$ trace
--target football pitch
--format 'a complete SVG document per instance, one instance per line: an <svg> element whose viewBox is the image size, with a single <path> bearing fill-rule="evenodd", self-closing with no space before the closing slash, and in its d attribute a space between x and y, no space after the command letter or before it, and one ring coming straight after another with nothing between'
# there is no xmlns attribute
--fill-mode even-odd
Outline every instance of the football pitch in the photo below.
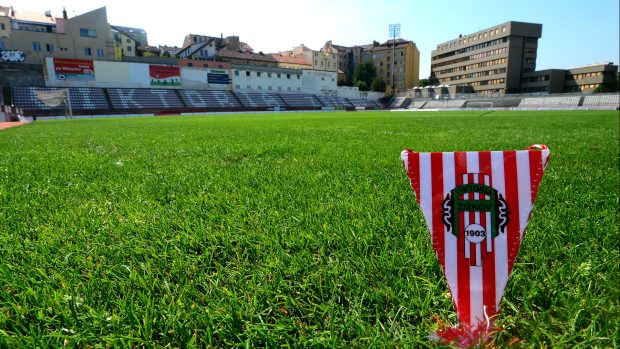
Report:
<svg viewBox="0 0 620 349"><path fill-rule="evenodd" d="M434 315L451 324L459 323L424 221L400 159L401 150L435 151L524 149L535 143L547 144L552 151L524 240L508 284L497 323L502 328L493 341L498 348L515 342L517 347L620 347L619 194L619 111L483 111L479 112L393 112L289 113L44 121L0 131L0 347L127 346L164 347L434 347L427 337L436 326Z"/></svg>

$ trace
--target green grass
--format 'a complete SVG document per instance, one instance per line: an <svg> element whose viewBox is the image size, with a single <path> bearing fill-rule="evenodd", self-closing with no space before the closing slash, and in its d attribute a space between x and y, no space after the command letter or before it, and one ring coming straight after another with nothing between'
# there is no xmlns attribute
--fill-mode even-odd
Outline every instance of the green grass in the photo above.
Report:
<svg viewBox="0 0 620 349"><path fill-rule="evenodd" d="M545 143L553 150L526 236L507 289L498 323L506 329L494 338L499 348L518 338L520 347L620 347L618 191L619 118L618 111L532 112L351 113L309 113L50 121L0 131L0 347L123 346L166 347L433 347L426 337L436 326L433 315L455 324L457 319L420 212L398 155L403 148L428 151L523 149L534 143Z"/></svg>

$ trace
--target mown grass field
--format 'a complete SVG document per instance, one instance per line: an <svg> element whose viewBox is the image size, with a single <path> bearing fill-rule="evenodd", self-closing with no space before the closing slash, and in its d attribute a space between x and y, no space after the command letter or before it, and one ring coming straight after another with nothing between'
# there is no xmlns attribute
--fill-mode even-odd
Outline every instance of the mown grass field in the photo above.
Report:
<svg viewBox="0 0 620 349"><path fill-rule="evenodd" d="M426 337L436 326L433 315L452 323L458 322L421 214L399 158L402 148L430 151L523 149L534 143L548 144L552 153L525 239L509 283L497 325L505 328L493 341L499 348L516 341L516 347L608 348L620 346L618 189L619 119L618 111L533 111L527 112L355 113L308 113L49 121L42 121L0 132L0 347L167 347L433 347Z"/></svg>

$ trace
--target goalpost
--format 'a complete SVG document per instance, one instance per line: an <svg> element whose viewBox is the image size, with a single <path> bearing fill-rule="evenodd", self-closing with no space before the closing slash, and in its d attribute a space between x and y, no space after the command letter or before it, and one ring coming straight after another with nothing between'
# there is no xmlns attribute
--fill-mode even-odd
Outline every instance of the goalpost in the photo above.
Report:
<svg viewBox="0 0 620 349"><path fill-rule="evenodd" d="M482 109L489 110L493 109L495 103L487 101L486 102L480 101L481 102L473 101L469 101L471 102L467 102L467 108L476 109Z"/></svg>
<svg viewBox="0 0 620 349"><path fill-rule="evenodd" d="M51 107L56 107L62 104L64 104L65 117L69 118L73 118L73 114L71 105L70 96L68 89L61 89L57 90L47 90L36 91L37 98L44 104Z"/></svg>

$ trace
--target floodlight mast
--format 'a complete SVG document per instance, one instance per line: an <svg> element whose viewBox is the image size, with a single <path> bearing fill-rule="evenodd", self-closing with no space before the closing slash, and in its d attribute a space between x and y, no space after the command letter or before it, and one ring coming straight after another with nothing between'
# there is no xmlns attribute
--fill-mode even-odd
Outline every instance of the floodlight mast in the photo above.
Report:
<svg viewBox="0 0 620 349"><path fill-rule="evenodd" d="M395 84L395 53L396 37L401 35L400 34L400 29L401 23L396 23L398 24L389 24L389 36L393 38L392 47L392 54L391 71L392 69L391 76L392 83L391 88L391 93L394 94Z"/></svg>

